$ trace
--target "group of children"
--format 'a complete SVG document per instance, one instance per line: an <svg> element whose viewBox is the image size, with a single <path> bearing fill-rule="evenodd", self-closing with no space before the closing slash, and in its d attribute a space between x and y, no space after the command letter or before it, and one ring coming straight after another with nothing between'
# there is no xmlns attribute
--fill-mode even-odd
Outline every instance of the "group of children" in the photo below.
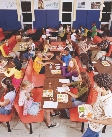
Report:
<svg viewBox="0 0 112 137"><path fill-rule="evenodd" d="M12 51L8 53L12 54L11 53L11 52L15 55L14 58L14 67L10 69L4 69L4 73L6 77L1 82L2 86L7 90L5 90L4 101L0 103L0 114L7 115L11 113L12 111L13 102L14 102L16 95L16 91L20 88L18 104L20 105L18 106L23 106L23 115L34 115L32 116L38 115L38 114L41 110L42 109L41 102L34 102L33 98L32 97L32 92L31 92L34 87L34 84L29 82L30 81L22 81L23 76L22 67L22 63L19 57L20 56L17 56L15 52ZM103 125L111 125L112 123L112 112L111 105L112 95L110 89L112 85L112 77L108 74L98 74L93 77L94 81L94 89L98 92L98 96L96 102L93 104L91 104L93 108L94 115L95 115L94 119L86 118L89 122L89 126L87 130L83 136L84 137L92 136L93 137L98 137L99 135L100 130L105 126ZM60 61L61 65L60 69L62 70L62 75L66 77L67 78L69 78L71 83L65 84L62 86L72 86L77 88L79 93L75 94L73 94L67 90L64 92L68 94L71 96L71 100L68 100L72 102L72 107L76 107L78 106L86 103L88 98L89 92L91 86L88 74L85 72L81 72L77 63L77 60L72 56L73 54L73 46L70 40L68 38L66 41L66 45L64 49L65 50L61 52L59 56L56 56L56 59ZM54 54L50 51L51 45L47 42L42 51L38 49L39 51L35 52L35 45L31 39L28 44L28 48L26 52L23 56L23 58L27 58L28 60L33 57L33 65L34 71L38 74L44 74L45 70L45 65L51 64L54 65L54 63L53 63L51 59L53 58ZM59 125L58 123L56 124L52 124L51 121L50 116L56 116L60 114L59 112L55 112L51 109L47 109L45 110L44 110L46 114L46 120L48 128L55 127ZM66 109L67 116L69 117L69 111L70 110ZM78 79L75 82L72 78L75 77ZM47 62L44 62L47 60L51 60L51 61ZM6 41L6 45L7 47L7 43ZM106 46L105 49L107 48Z"/></svg>

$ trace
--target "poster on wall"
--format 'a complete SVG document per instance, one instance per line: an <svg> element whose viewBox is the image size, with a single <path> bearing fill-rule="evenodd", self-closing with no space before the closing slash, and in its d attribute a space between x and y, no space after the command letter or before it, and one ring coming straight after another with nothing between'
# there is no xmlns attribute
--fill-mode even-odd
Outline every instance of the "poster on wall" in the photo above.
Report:
<svg viewBox="0 0 112 137"><path fill-rule="evenodd" d="M91 9L100 9L101 2L91 2Z"/></svg>
<svg viewBox="0 0 112 137"><path fill-rule="evenodd" d="M101 0L77 0L76 5L76 9L79 10L100 10L101 6Z"/></svg>
<svg viewBox="0 0 112 137"><path fill-rule="evenodd" d="M58 11L59 7L59 0L38 0L38 9L57 9Z"/></svg>
<svg viewBox="0 0 112 137"><path fill-rule="evenodd" d="M17 9L16 2L16 0L0 0L1 5L0 3L0 9Z"/></svg>

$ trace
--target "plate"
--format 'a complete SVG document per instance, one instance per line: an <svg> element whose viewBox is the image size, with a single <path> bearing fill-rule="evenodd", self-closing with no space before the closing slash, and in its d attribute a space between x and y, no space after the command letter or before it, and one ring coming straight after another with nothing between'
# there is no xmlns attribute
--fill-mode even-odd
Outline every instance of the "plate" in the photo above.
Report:
<svg viewBox="0 0 112 137"><path fill-rule="evenodd" d="M61 74L61 70L51 70L51 73L54 74Z"/></svg>
<svg viewBox="0 0 112 137"><path fill-rule="evenodd" d="M43 90L43 97L53 97L53 90L49 89L51 90Z"/></svg>
<svg viewBox="0 0 112 137"><path fill-rule="evenodd" d="M111 65L107 62L109 61L102 61L102 65L106 66L110 66Z"/></svg>
<svg viewBox="0 0 112 137"><path fill-rule="evenodd" d="M57 94L57 102L61 102L66 103L68 102L68 95L66 94Z"/></svg>

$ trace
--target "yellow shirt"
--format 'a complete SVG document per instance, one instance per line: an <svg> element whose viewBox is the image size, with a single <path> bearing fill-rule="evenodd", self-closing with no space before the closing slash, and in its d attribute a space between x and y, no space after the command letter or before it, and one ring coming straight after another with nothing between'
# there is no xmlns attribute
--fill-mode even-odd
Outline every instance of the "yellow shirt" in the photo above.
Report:
<svg viewBox="0 0 112 137"><path fill-rule="evenodd" d="M16 67L10 68L7 70L10 71L8 74L6 70L4 73L7 77L10 77L14 75L14 78L19 79L23 77L23 73L21 69L20 71L16 69L15 68Z"/></svg>
<svg viewBox="0 0 112 137"><path fill-rule="evenodd" d="M36 57L33 63L33 67L37 74L39 74L40 71L42 67L42 64L41 64L36 61L41 61L42 63L42 58Z"/></svg>
<svg viewBox="0 0 112 137"><path fill-rule="evenodd" d="M87 36L88 30L89 29L85 29L84 36Z"/></svg>

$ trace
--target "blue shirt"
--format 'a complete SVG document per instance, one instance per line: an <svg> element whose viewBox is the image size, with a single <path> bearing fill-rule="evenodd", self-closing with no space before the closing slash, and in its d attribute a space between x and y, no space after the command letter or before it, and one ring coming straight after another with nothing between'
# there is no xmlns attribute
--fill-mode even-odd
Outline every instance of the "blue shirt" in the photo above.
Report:
<svg viewBox="0 0 112 137"><path fill-rule="evenodd" d="M67 64L65 65L68 66L69 60L72 58L70 54L66 55L63 55L62 57L62 61Z"/></svg>

